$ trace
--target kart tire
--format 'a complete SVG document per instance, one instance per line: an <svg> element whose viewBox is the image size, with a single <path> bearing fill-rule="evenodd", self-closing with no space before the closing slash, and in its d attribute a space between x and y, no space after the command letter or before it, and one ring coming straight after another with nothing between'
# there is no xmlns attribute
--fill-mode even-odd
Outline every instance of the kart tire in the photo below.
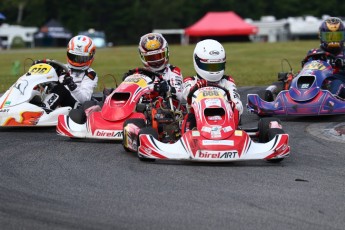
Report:
<svg viewBox="0 0 345 230"><path fill-rule="evenodd" d="M146 125L146 123L144 119L138 118L131 118L133 119L128 119L124 122L123 127L123 136L122 145L125 151L128 152L132 152L129 148L125 147L125 145L127 134L125 134L125 128L124 130L125 126L126 126L130 123L134 124L135 125L140 128L140 129L145 127Z"/></svg>
<svg viewBox="0 0 345 230"><path fill-rule="evenodd" d="M95 105L98 105L98 102L96 101L86 101L82 104L82 108L84 111L89 108Z"/></svg>
<svg viewBox="0 0 345 230"><path fill-rule="evenodd" d="M275 100L277 95L284 89L284 82L281 81L272 83L271 87L272 89L272 86L275 86L275 89L272 91L267 89L263 90L260 90L258 93L259 97L264 100L268 102L271 102Z"/></svg>
<svg viewBox="0 0 345 230"><path fill-rule="evenodd" d="M269 90L261 90L258 92L258 96L262 99L268 102L270 102L274 101L274 97L273 93Z"/></svg>
<svg viewBox="0 0 345 230"><path fill-rule="evenodd" d="M269 141L273 139L278 134L283 134L285 133L283 129L277 128L272 128L268 130L268 135ZM277 163L280 162L284 160L284 158L279 158L277 159L272 159L266 161L273 163Z"/></svg>
<svg viewBox="0 0 345 230"><path fill-rule="evenodd" d="M69 113L68 117L69 116L71 120L78 124L84 124L86 121L86 115L84 110L82 109L72 109L72 111L71 109Z"/></svg>
<svg viewBox="0 0 345 230"><path fill-rule="evenodd" d="M259 143L265 143L269 141L269 132L270 128L269 126L271 121L277 121L280 125L281 123L280 119L273 117L265 117L260 119L258 124L259 138Z"/></svg>
<svg viewBox="0 0 345 230"><path fill-rule="evenodd" d="M147 127L143 128L139 131L137 143L141 143L140 142L139 138L141 134L148 134L152 136L156 139L158 140L158 134L156 130L154 128L150 127ZM139 153L137 154L140 161L150 162L154 162L156 160L154 159L148 158L141 156ZM138 145L139 147L139 144Z"/></svg>

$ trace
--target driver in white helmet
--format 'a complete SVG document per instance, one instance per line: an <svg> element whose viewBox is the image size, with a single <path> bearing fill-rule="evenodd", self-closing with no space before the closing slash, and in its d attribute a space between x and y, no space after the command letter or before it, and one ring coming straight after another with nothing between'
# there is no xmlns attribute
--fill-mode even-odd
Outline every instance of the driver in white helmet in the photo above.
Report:
<svg viewBox="0 0 345 230"><path fill-rule="evenodd" d="M87 36L81 35L77 35L70 40L67 47L67 66L70 70L69 74L60 76L59 79L60 84L53 88L52 92L45 98L44 103L47 109L54 109L58 106L70 106L74 108L86 101L91 100L92 94L97 85L98 77L95 71L90 67L94 59L96 47L92 39Z"/></svg>
<svg viewBox="0 0 345 230"><path fill-rule="evenodd" d="M196 76L184 78L183 89L183 97L186 101L190 90L195 84L199 84L206 87L208 81L209 82L215 83L229 91L234 108L239 112L236 115L239 122L239 118L243 111L243 106L233 78L229 75L225 75L226 54L224 48L218 41L210 39L206 39L197 43L193 55L193 59L194 67L196 72ZM196 127L195 120L190 115L187 119L187 123L189 122L194 123L186 126L192 127Z"/></svg>

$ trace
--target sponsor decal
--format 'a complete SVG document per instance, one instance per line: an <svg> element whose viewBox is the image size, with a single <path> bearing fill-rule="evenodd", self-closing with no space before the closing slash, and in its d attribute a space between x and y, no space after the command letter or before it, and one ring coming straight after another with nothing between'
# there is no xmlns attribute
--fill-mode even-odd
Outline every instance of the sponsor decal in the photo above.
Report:
<svg viewBox="0 0 345 230"><path fill-rule="evenodd" d="M0 112L9 112L9 109L0 109Z"/></svg>
<svg viewBox="0 0 345 230"><path fill-rule="evenodd" d="M5 106L9 106L11 103L11 101L6 101L5 104Z"/></svg>
<svg viewBox="0 0 345 230"><path fill-rule="evenodd" d="M224 127L223 130L225 132L229 132L233 130L234 129L230 126L226 126L228 127ZM236 135L236 132L235 133Z"/></svg>
<svg viewBox="0 0 345 230"><path fill-rule="evenodd" d="M234 141L232 140L204 140L203 139L202 144L206 146L207 145L227 145L232 146L234 145Z"/></svg>
<svg viewBox="0 0 345 230"><path fill-rule="evenodd" d="M208 159L231 159L238 158L238 153L235 149L234 151L227 151L223 152L217 151L200 151L198 152L198 156L199 158Z"/></svg>
<svg viewBox="0 0 345 230"><path fill-rule="evenodd" d="M208 120L213 121L222 120L221 116L215 115L217 116L208 116Z"/></svg>
<svg viewBox="0 0 345 230"><path fill-rule="evenodd" d="M141 150L146 154L150 155L152 152L153 151L149 148L145 147L141 147Z"/></svg>
<svg viewBox="0 0 345 230"><path fill-rule="evenodd" d="M205 100L205 104L207 107L216 106L221 107L221 101L217 98L213 99L207 99Z"/></svg>
<svg viewBox="0 0 345 230"><path fill-rule="evenodd" d="M211 132L211 128L209 127L203 126L201 131L210 133Z"/></svg>
<svg viewBox="0 0 345 230"><path fill-rule="evenodd" d="M210 50L209 54L215 56L220 54L219 51L215 50L211 51Z"/></svg>
<svg viewBox="0 0 345 230"><path fill-rule="evenodd" d="M104 130L100 130L98 129L96 130L94 135L98 137L116 137L120 138L123 137L123 131L118 131Z"/></svg>
<svg viewBox="0 0 345 230"><path fill-rule="evenodd" d="M200 132L198 131L192 131L192 136L197 137L201 136L200 135Z"/></svg>
<svg viewBox="0 0 345 230"><path fill-rule="evenodd" d="M242 136L243 134L244 133L240 130L235 130L235 136Z"/></svg>

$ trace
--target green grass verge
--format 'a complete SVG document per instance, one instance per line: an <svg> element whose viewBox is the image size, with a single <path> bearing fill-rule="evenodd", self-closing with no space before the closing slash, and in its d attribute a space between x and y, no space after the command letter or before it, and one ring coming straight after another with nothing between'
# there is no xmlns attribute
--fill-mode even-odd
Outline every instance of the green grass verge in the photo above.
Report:
<svg viewBox="0 0 345 230"><path fill-rule="evenodd" d="M277 80L277 73L281 71L282 67L281 63L282 59L287 59L296 73L300 68L300 62L309 49L318 47L318 40L311 41L302 41L271 43L224 43L227 55L227 65L226 73L232 75L236 82L237 86L259 86L268 85ZM100 77L98 90L102 89L104 85L109 87L114 84L114 79L105 75L113 75L119 84L123 73L130 69L137 67L142 66L138 53L137 46L124 46L122 47L117 47L97 49L96 53L95 60L92 66L96 71ZM28 67L31 62L26 58L37 59L41 59L48 58L57 60L62 62L66 62L66 48L57 48L36 49L4 50L0 50L0 92L6 91ZM181 68L184 77L194 75L192 56L195 45L182 46L178 45L170 45L170 63ZM19 71L17 74L13 66L15 62L20 63ZM284 70L286 71L290 68L284 63Z"/></svg>

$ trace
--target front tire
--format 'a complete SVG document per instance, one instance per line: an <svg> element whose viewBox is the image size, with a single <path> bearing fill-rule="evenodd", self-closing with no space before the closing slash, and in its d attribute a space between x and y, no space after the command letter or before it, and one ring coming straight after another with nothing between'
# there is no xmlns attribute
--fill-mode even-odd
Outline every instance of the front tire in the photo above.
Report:
<svg viewBox="0 0 345 230"><path fill-rule="evenodd" d="M123 127L123 136L122 145L125 151L128 152L133 152L127 147L126 146L127 140L127 136L128 136L125 130L125 127L129 124L131 123L135 125L140 129L145 127L146 125L146 123L144 119L138 118L131 118L133 119L128 119L124 122Z"/></svg>
<svg viewBox="0 0 345 230"><path fill-rule="evenodd" d="M72 121L73 121L78 124L84 124L86 121L86 115L84 110L82 109L72 109L69 113L69 115L68 115Z"/></svg>
<svg viewBox="0 0 345 230"><path fill-rule="evenodd" d="M281 123L280 119L273 117L265 117L267 118L262 118L260 119L258 124L259 134L259 143L265 143L271 140L270 138L269 140L269 130L271 129L270 127L270 123L274 121L278 122L280 125Z"/></svg>

